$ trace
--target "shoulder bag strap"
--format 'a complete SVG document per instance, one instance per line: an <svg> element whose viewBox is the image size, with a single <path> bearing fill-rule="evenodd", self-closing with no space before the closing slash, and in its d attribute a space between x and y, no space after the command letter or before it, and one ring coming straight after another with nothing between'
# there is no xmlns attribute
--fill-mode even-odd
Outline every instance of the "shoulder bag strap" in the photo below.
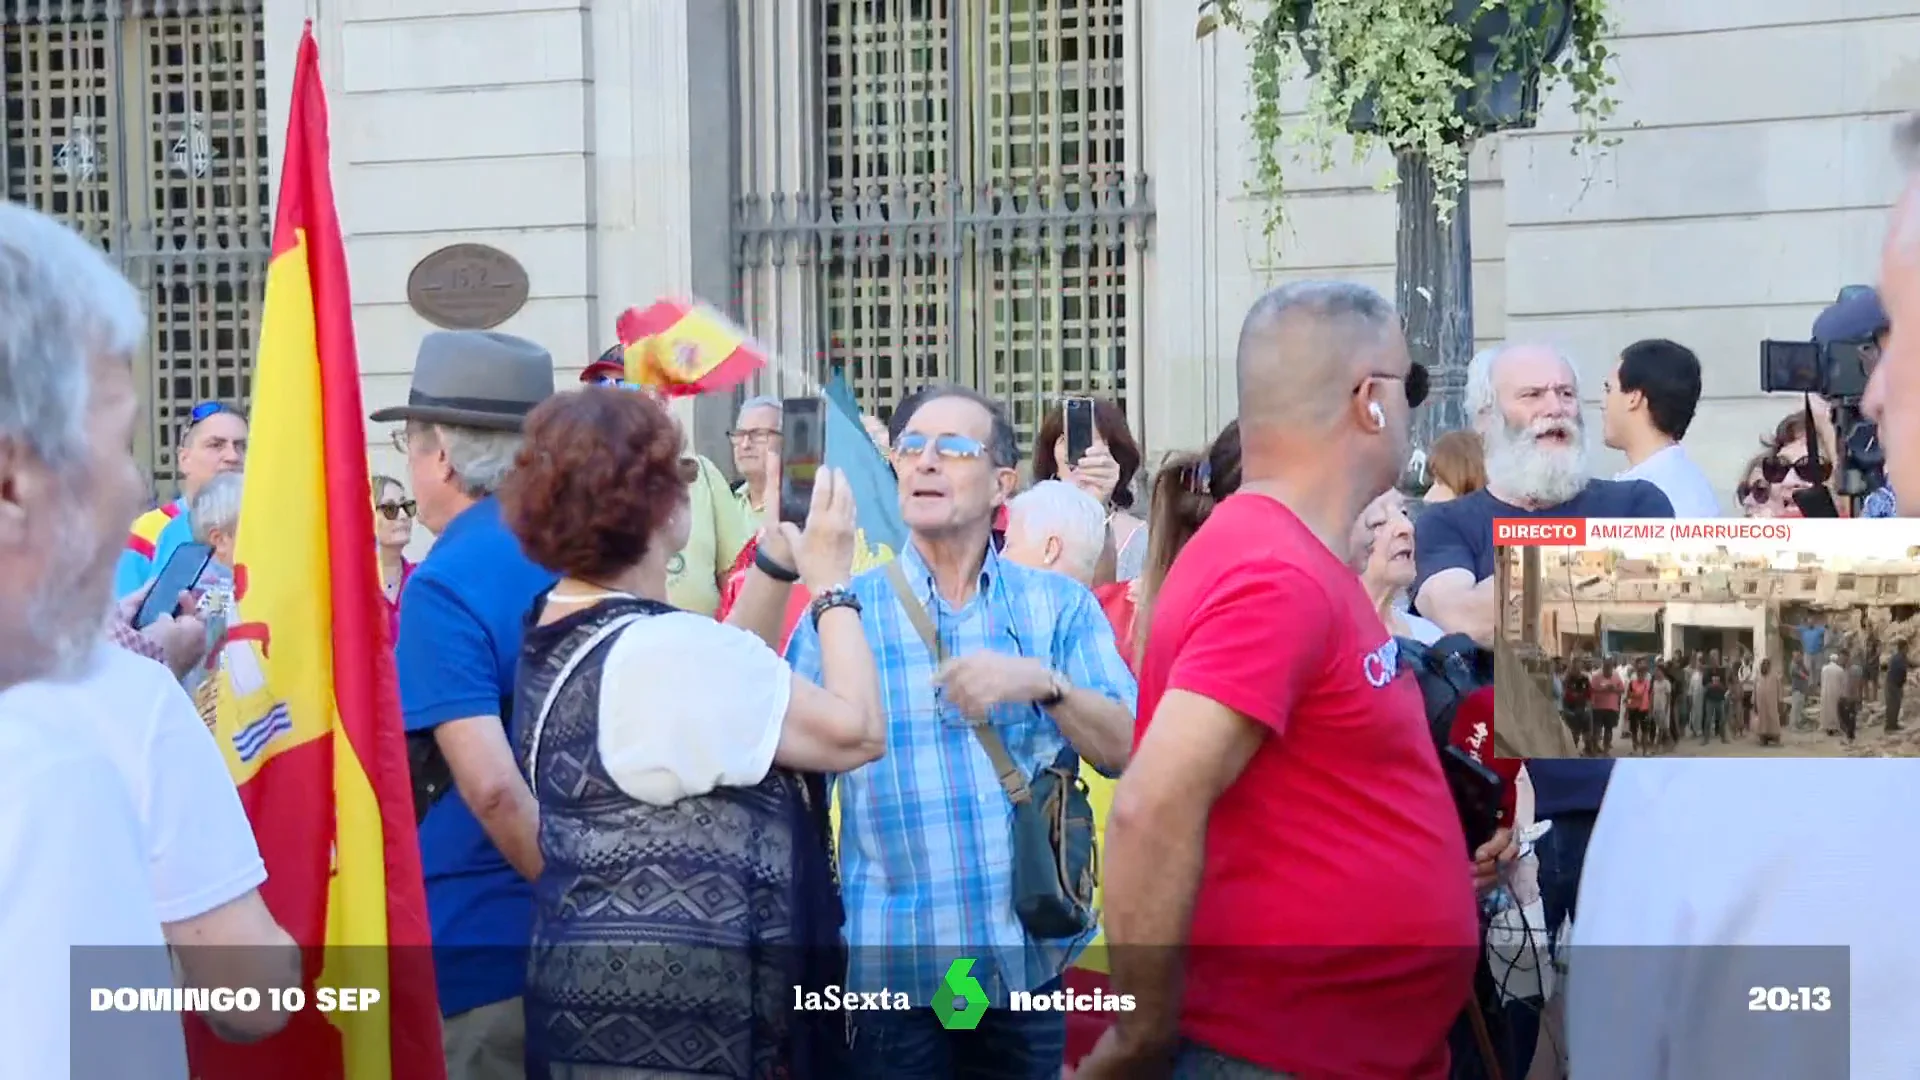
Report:
<svg viewBox="0 0 1920 1080"><path fill-rule="evenodd" d="M580 664L602 642L644 616L637 613L630 613L615 618L599 628L578 648L572 653L555 678L534 721L531 747L528 758L528 783L530 790L535 786L540 743L547 718L559 694Z"/></svg>
<svg viewBox="0 0 1920 1080"><path fill-rule="evenodd" d="M1031 801L1031 792L1025 776L1015 763L998 733L987 722L975 721L970 724L970 729L989 758L999 782L1010 801L1017 805ZM897 557L885 563L887 577L908 618L934 658L936 665L943 664L946 658L930 615L913 591Z"/></svg>

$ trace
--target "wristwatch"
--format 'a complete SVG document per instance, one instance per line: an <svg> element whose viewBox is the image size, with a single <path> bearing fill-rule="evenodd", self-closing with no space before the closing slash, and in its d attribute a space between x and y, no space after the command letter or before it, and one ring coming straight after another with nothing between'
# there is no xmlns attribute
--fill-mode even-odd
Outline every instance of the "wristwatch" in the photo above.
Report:
<svg viewBox="0 0 1920 1080"><path fill-rule="evenodd" d="M1071 689L1071 684L1057 672L1049 672L1049 692L1037 701L1040 706L1050 708L1057 706L1064 701Z"/></svg>

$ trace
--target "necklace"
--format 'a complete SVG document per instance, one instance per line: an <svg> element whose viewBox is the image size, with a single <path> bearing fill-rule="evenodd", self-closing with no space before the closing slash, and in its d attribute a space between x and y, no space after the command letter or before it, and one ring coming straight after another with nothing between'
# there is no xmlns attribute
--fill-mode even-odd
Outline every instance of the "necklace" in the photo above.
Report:
<svg viewBox="0 0 1920 1080"><path fill-rule="evenodd" d="M549 592L548 597L550 601L564 603L583 603L613 598L636 599L632 594L623 591L599 589L579 593L567 592L556 589Z"/></svg>

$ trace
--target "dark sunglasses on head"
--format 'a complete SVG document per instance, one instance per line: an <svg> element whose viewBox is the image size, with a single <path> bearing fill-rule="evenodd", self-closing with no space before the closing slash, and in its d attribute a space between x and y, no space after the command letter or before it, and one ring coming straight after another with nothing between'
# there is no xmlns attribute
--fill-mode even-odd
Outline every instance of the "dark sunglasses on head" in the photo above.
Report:
<svg viewBox="0 0 1920 1080"><path fill-rule="evenodd" d="M416 504L414 500L409 499L398 502L388 503L384 502L379 504L377 509L386 520L393 521L403 516L410 519L414 517L416 512Z"/></svg>
<svg viewBox="0 0 1920 1080"><path fill-rule="evenodd" d="M959 434L944 434L932 436L916 432L906 432L895 441L894 452L897 457L918 458L931 446L939 457L946 459L964 459L982 457L986 446L977 440Z"/></svg>
<svg viewBox="0 0 1920 1080"><path fill-rule="evenodd" d="M1790 470L1811 485L1825 483L1831 475L1831 465L1825 461L1815 461L1805 456L1790 465L1776 454L1765 459L1758 466L1766 481L1773 484L1782 483Z"/></svg>

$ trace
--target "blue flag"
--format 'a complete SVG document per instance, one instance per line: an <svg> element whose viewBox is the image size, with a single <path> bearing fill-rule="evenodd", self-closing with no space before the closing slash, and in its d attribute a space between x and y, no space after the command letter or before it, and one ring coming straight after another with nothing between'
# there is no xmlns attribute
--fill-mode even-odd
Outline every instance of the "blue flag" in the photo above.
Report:
<svg viewBox="0 0 1920 1080"><path fill-rule="evenodd" d="M851 484L857 508L856 549L853 570L857 573L890 560L903 547L907 533L899 508L898 486L890 464L862 425L858 406L843 377L837 372L822 390L829 407L823 410L826 418L826 465L842 472Z"/></svg>

